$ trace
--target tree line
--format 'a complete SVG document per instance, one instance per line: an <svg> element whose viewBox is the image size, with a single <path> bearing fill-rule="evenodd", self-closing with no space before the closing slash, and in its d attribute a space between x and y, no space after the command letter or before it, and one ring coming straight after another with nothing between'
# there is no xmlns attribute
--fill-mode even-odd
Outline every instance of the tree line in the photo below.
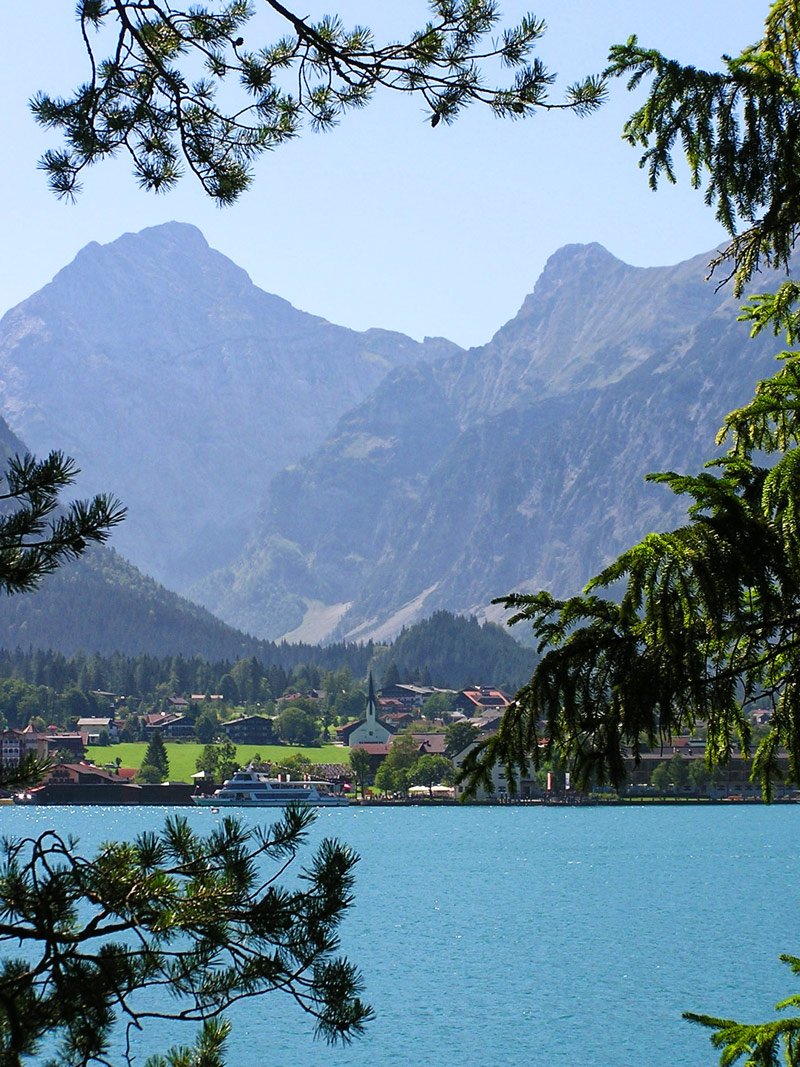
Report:
<svg viewBox="0 0 800 1067"><path fill-rule="evenodd" d="M53 649L31 648L0 648L0 679L11 679L62 693L73 688L87 694L97 691L145 700L161 697L213 693L234 704L252 704L280 698L290 686L301 691L322 688L327 674L346 672L354 679L364 679L371 669L381 686L393 681L455 689L478 683L498 685L513 692L528 677L536 661L536 652L517 643L501 627L440 610L428 619L402 631L394 642L379 646L370 641L360 644L341 642L324 646L265 642L263 654L238 658L224 657L210 659L200 656L78 652L68 655Z"/></svg>

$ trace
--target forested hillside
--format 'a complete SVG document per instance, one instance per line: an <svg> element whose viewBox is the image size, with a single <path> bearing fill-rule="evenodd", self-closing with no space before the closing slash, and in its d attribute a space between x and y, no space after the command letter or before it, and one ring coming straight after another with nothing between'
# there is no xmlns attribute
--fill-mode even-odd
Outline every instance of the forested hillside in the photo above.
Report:
<svg viewBox="0 0 800 1067"><path fill-rule="evenodd" d="M45 584L56 586L50 619L54 642L34 648L20 639L0 642L0 677L18 678L34 686L45 685L61 690L75 686L84 691L99 690L144 698L158 693L181 696L219 690L226 674L234 679L234 695L251 704L260 698L262 680L267 679L269 694L279 697L294 678L298 685L319 686L324 672L347 671L355 679L365 680L371 669L379 685L391 665L405 680L456 689L478 681L516 688L531 674L535 654L519 645L500 627L440 611L431 619L407 629L391 644L337 642L322 646L297 643L257 641L207 618L201 608L178 616L187 647L172 653L157 648L158 642L169 643L175 630L174 595L163 590L163 615L159 618L159 601L145 611L132 591L128 605L141 623L153 622L156 647L127 653L124 648L101 648L99 618L81 629L76 610L69 605L73 597L69 579L61 586L53 575ZM44 591L29 596L0 599L0 613L17 607L20 612L48 599ZM67 623L75 622L79 634L89 635L94 642L64 641L57 622L59 605L65 610ZM131 644L149 644L132 626L129 632ZM206 641L211 652L205 655L198 646ZM23 637L27 630L21 625L15 636ZM125 597L118 618L125 619ZM115 633L115 619L109 619L109 627ZM26 619L36 623L35 612ZM112 557L113 565L126 567ZM98 610L106 610L103 598Z"/></svg>
<svg viewBox="0 0 800 1067"><path fill-rule="evenodd" d="M0 598L0 630L4 646L52 648L68 655L79 650L109 654L116 652L131 655L146 653L157 655L182 654L214 658L250 656L264 649L264 642L246 635L221 622L207 611L169 591L144 575L111 549L96 548L88 551L82 560L65 565L46 579L36 594Z"/></svg>
<svg viewBox="0 0 800 1067"><path fill-rule="evenodd" d="M494 623L480 623L477 618L457 616L440 610L428 619L403 630L391 645L376 651L372 664L377 678L384 679L388 670L393 667L400 679L438 687L460 689L477 684L493 684L513 693L530 677L537 660L536 652L518 644L505 629Z"/></svg>

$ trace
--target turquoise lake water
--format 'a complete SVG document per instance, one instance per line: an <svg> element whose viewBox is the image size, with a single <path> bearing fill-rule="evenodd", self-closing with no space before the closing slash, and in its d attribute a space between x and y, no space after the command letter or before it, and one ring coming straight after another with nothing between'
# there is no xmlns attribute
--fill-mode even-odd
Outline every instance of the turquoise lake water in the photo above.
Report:
<svg viewBox="0 0 800 1067"><path fill-rule="evenodd" d="M782 951L800 955L800 806L562 808L554 807L356 809L321 811L311 841L335 835L360 852L355 905L343 926L343 950L361 967L376 1016L365 1038L344 1049L312 1040L310 1023L287 998L273 994L230 1013L234 1026L227 1059L229 1067L402 1067L443 1064L458 1067L667 1067L701 1067L719 1062L705 1031L680 1019L685 1009L755 1021L772 1017L775 1002L800 990L800 983L777 958ZM52 828L79 835L84 855L104 839L126 837L164 822L160 809L2 808L2 833L18 835ZM147 1053L191 1037L192 1029L167 1033L163 1029L141 1041L139 1066ZM211 828L220 816L194 809L185 812L197 829ZM268 823L269 812L244 814Z"/></svg>

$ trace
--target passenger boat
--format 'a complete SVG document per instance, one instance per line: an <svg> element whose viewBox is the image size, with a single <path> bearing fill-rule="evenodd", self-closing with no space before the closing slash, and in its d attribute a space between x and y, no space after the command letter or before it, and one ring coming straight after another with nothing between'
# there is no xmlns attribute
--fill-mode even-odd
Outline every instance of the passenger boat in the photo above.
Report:
<svg viewBox="0 0 800 1067"><path fill-rule="evenodd" d="M324 807L349 805L348 796L327 781L273 778L248 768L237 772L211 795L197 795L192 798L196 805L216 808L227 807L281 807L293 804Z"/></svg>

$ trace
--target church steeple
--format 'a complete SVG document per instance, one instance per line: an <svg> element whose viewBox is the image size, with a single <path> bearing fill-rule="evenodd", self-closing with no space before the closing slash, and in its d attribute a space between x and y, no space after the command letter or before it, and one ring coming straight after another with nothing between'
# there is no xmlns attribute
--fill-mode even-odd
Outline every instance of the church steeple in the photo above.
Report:
<svg viewBox="0 0 800 1067"><path fill-rule="evenodd" d="M366 723L368 726L375 725L377 721L377 710L378 708L374 688L372 672L370 670L369 677L368 697L366 709Z"/></svg>
<svg viewBox="0 0 800 1067"><path fill-rule="evenodd" d="M378 717L380 708L376 695L372 673L369 673L368 694L364 717L355 724L347 737L347 742L350 748L360 744L386 744L393 733L392 729Z"/></svg>

